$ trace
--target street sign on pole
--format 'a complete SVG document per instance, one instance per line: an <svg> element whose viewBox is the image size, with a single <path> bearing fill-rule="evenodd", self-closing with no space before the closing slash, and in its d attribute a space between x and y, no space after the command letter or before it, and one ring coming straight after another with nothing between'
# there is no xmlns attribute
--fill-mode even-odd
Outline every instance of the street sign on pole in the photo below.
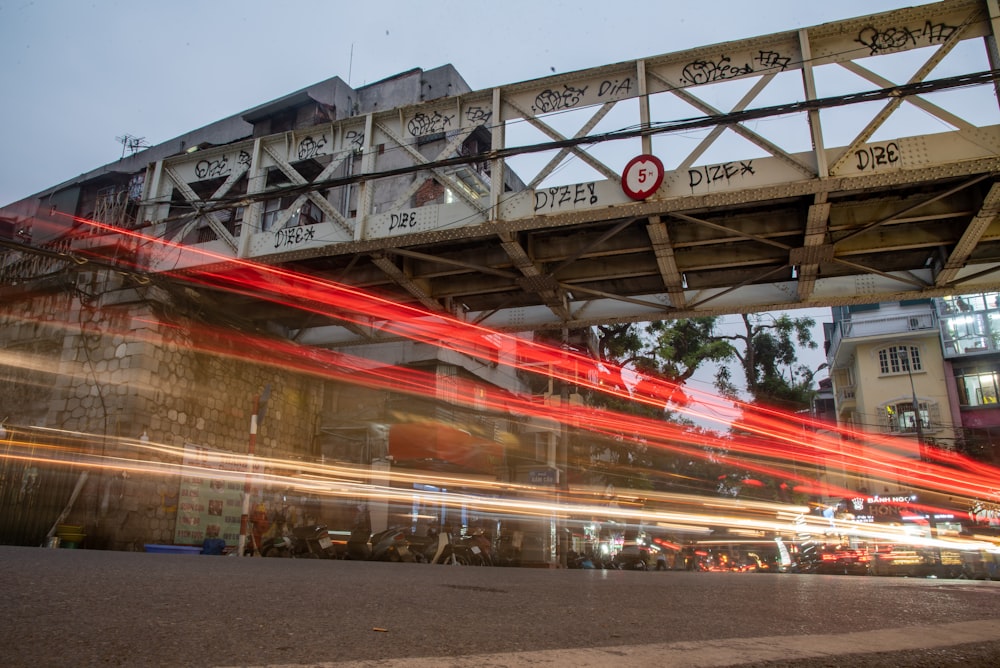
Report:
<svg viewBox="0 0 1000 668"><path fill-rule="evenodd" d="M556 485L558 481L558 473L557 469L549 467L550 468L533 469L528 472L528 480L529 484L538 485Z"/></svg>

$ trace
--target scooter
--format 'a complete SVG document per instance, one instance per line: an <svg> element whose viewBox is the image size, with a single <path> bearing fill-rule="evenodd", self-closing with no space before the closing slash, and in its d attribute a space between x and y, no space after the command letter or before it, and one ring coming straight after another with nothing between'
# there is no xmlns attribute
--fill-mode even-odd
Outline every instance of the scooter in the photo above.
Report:
<svg viewBox="0 0 1000 668"><path fill-rule="evenodd" d="M346 558L350 560L367 560L371 558L372 552L372 545L371 541L372 535L369 529L362 525L354 526L347 541Z"/></svg>
<svg viewBox="0 0 1000 668"><path fill-rule="evenodd" d="M398 527L391 527L383 531L373 534L367 543L369 556L367 558L373 560L399 562L403 561L412 562L417 560L413 552L411 551L406 529Z"/></svg>
<svg viewBox="0 0 1000 668"><path fill-rule="evenodd" d="M457 556L460 563L467 565L482 566L490 566L494 565L490 540L481 534L475 534L460 538L456 541L453 549Z"/></svg>
<svg viewBox="0 0 1000 668"><path fill-rule="evenodd" d="M446 532L433 532L422 535L407 534L407 540L409 548L418 562L436 564L449 563L448 558L453 553L453 546L451 536Z"/></svg>
<svg viewBox="0 0 1000 668"><path fill-rule="evenodd" d="M347 542L347 559L403 562L438 563L459 563L450 536L446 533L415 536L407 528L395 526L374 534L368 535L364 528L359 527L354 530Z"/></svg>
<svg viewBox="0 0 1000 668"><path fill-rule="evenodd" d="M334 559L338 556L326 526L314 524L301 526L293 528L291 534L266 540L260 547L260 552L263 557L321 558Z"/></svg>

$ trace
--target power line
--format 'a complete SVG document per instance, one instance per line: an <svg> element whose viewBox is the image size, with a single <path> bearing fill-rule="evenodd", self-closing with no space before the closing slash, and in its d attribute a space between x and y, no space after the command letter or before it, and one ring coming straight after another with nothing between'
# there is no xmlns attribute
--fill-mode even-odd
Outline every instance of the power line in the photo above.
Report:
<svg viewBox="0 0 1000 668"><path fill-rule="evenodd" d="M298 185L280 187L265 191L216 200L199 200L204 203L217 202L217 206L200 208L197 212L183 214L177 218L199 215L233 206L285 196L293 196L315 191L428 170L510 158L516 156L601 143L738 123L759 119L844 106L853 104L909 97L939 91L987 84L1000 80L1000 68L980 72L841 95L679 120L654 122L648 127L633 127L596 134L487 151L375 172L365 172ZM155 204L160 202L150 201L143 204ZM176 219L167 218L159 222Z"/></svg>

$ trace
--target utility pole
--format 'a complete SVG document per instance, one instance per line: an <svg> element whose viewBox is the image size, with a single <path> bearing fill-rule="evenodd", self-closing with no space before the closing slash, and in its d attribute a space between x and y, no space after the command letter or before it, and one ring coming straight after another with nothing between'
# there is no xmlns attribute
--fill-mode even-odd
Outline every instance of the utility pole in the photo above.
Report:
<svg viewBox="0 0 1000 668"><path fill-rule="evenodd" d="M897 356L906 367L911 388L912 403L914 414L919 456L921 460L925 460L923 431L919 403L912 373L912 366L910 354L908 349L905 348L901 350L897 350Z"/></svg>
<svg viewBox="0 0 1000 668"><path fill-rule="evenodd" d="M247 461L242 503L242 511L240 525L240 533L237 545L237 555L241 557L245 556L246 541L249 528L249 513L252 490L253 458L254 460L257 432L266 411L266 406L270 393L270 385L267 385L261 395L254 398L253 409L250 424Z"/></svg>
<svg viewBox="0 0 1000 668"><path fill-rule="evenodd" d="M558 452L558 484L560 505L568 501L568 474L569 426L564 418L561 425ZM558 533L557 540L560 568L568 568L569 528L565 519L560 519L557 524ZM560 388L560 401L563 412L568 409L570 396L569 387L569 381L564 378ZM567 357L565 353L569 344L569 328L563 328L562 333L563 361L563 374L565 375ZM566 516L560 512L561 518Z"/></svg>

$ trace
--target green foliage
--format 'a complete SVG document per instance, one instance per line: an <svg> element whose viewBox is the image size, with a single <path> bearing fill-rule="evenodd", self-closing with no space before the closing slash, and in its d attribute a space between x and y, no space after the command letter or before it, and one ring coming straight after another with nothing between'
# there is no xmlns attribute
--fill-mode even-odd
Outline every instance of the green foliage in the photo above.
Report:
<svg viewBox="0 0 1000 668"><path fill-rule="evenodd" d="M733 358L739 362L751 401L791 410L799 410L808 408L814 395L814 376L825 364L814 370L797 362L800 348L815 349L819 346L813 339L811 329L816 324L812 318L792 318L785 313L776 318L770 314L742 314L743 330L719 337L730 343ZM720 369L716 376L716 388L725 396L739 396L730 369Z"/></svg>
<svg viewBox="0 0 1000 668"><path fill-rule="evenodd" d="M595 392L585 392L588 405L677 422L685 423L691 436L691 454L664 451L638 444L632 435L610 445L606 439L588 439L593 471L598 472L607 484L635 489L674 489L731 496L747 493L753 496L776 494L777 481L764 480L759 488L744 485L750 473L734 465L716 439L714 446L699 445L701 429L675 412L676 406L685 404L684 385L706 362L718 365L714 384L721 395L735 399L749 394L749 400L793 411L809 407L814 391L814 375L819 371L798 363L798 350L818 348L812 337L813 319L765 314L742 315L743 327L732 333L720 332L716 316L651 322L644 325L617 324L598 327L598 349L601 361L630 369L637 377L649 377L677 384L680 389L665 406L655 406ZM743 380L733 375L736 367L743 371ZM737 383L745 381L745 394Z"/></svg>

